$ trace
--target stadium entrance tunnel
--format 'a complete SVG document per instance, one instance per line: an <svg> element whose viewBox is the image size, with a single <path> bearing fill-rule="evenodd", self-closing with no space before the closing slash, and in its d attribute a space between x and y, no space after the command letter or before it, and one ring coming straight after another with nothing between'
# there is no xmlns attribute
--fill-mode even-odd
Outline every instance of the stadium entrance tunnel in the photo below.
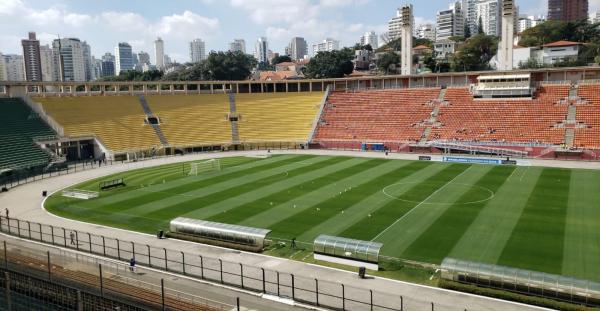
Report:
<svg viewBox="0 0 600 311"><path fill-rule="evenodd" d="M419 204L440 205L457 205L474 204L486 202L494 198L495 194L493 191L485 187L471 184L459 183L437 183L433 182L408 182L391 184L382 189L383 194L392 199L409 203ZM439 193L429 192L432 195L424 195L417 187L430 189L434 191L442 190ZM444 193L465 193L456 200L450 196L444 195Z"/></svg>

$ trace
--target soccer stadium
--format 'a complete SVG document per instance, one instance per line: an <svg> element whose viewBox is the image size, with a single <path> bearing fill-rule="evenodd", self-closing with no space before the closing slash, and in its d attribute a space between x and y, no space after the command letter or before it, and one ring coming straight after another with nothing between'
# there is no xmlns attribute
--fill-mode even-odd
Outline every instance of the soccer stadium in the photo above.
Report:
<svg viewBox="0 0 600 311"><path fill-rule="evenodd" d="M293 18L326 34L339 27L352 35L368 25L346 23L376 5L370 1L299 1L295 4L240 1L201 1L192 5L226 21L202 16L187 8L188 2L156 3L136 13L106 3L77 3L78 10L99 11L89 15L71 13L74 3L34 7L28 0L0 1L0 19L6 22L0 48L11 53L15 48L4 44L23 20L44 28L40 39L53 42L43 47L33 31L21 43L23 55L0 53L0 310L251 311L255 310L442 311L600 310L600 46L600 14L590 18L588 0L548 1L548 18L518 14L534 10L529 3L510 0L456 1L435 15L437 25L418 25L411 3L397 9L378 45L376 31L367 32L354 47L343 47L331 37L314 45L310 56L306 39L295 36L282 54L273 51ZM213 40L234 28L243 35L259 26L278 42L270 46L266 36L256 40L255 55L247 54L244 39L233 39L227 51L206 51L206 42L199 38L188 41L190 63L179 63L181 44L193 31ZM67 26L73 34L95 30L98 43L106 33L118 42L114 52L95 58L87 41L52 33ZM155 38L153 59L140 49L158 34L176 42L165 55L165 40ZM164 15L185 7L183 14Z"/></svg>

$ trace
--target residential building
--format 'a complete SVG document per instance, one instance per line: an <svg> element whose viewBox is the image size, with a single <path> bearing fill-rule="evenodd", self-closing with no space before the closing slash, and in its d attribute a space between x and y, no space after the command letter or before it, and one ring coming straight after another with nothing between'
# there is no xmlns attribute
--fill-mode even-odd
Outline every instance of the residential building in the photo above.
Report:
<svg viewBox="0 0 600 311"><path fill-rule="evenodd" d="M460 43L452 40L446 39L441 39L443 40L436 41L434 45L434 51L437 59L446 59L451 55L455 53L459 48L460 47Z"/></svg>
<svg viewBox="0 0 600 311"><path fill-rule="evenodd" d="M432 42L436 40L436 29L434 25L430 24L422 24L424 25L420 25L417 29L417 33L416 37L420 39L426 39L432 41Z"/></svg>
<svg viewBox="0 0 600 311"><path fill-rule="evenodd" d="M477 14L476 5L479 0L462 0L461 6L464 18L465 18L465 23L468 27L472 35L473 34L477 33L478 26L478 22Z"/></svg>
<svg viewBox="0 0 600 311"><path fill-rule="evenodd" d="M315 44L312 46L313 50L313 55L315 55L319 52L330 52L335 50L339 50L340 46L340 42L331 38L327 38L320 43Z"/></svg>
<svg viewBox="0 0 600 311"><path fill-rule="evenodd" d="M136 70L140 70L141 72L142 67L146 64L150 65L150 57L149 53L143 51L139 51L141 52L137 53L138 62L136 66Z"/></svg>
<svg viewBox="0 0 600 311"><path fill-rule="evenodd" d="M200 39L195 39L189 43L189 49L190 59L192 63L196 63L206 59L206 57L205 42Z"/></svg>
<svg viewBox="0 0 600 311"><path fill-rule="evenodd" d="M76 38L55 39L52 44L53 54L54 80L57 81L85 81L86 79L83 48L82 42Z"/></svg>
<svg viewBox="0 0 600 311"><path fill-rule="evenodd" d="M85 41L82 44L83 59L84 63L85 76L86 81L90 81L95 79L96 78L93 74L93 67L91 49L90 45Z"/></svg>
<svg viewBox="0 0 600 311"><path fill-rule="evenodd" d="M542 64L554 64L560 62L572 60L577 60L581 47L583 44L578 42L564 41L560 41L551 43L542 46L543 55Z"/></svg>
<svg viewBox="0 0 600 311"><path fill-rule="evenodd" d="M301 37L294 37L290 42L287 48L286 49L286 54L289 55L292 60L300 60L304 58L304 57L308 55L308 45L305 39Z"/></svg>
<svg viewBox="0 0 600 311"><path fill-rule="evenodd" d="M356 70L370 70L374 60L375 54L373 51L365 50L356 50L355 52L355 56L353 62L355 71Z"/></svg>
<svg viewBox="0 0 600 311"><path fill-rule="evenodd" d="M40 62L42 74L42 81L54 81L54 77L55 77L54 73L53 52L49 45L40 46Z"/></svg>
<svg viewBox="0 0 600 311"><path fill-rule="evenodd" d="M600 12L596 12L591 18L591 23L595 24L600 23Z"/></svg>
<svg viewBox="0 0 600 311"><path fill-rule="evenodd" d="M476 4L476 8L477 18L478 22L481 21L483 30L485 34L499 37L501 34L501 11L502 7L501 4L501 0L482 0Z"/></svg>
<svg viewBox="0 0 600 311"><path fill-rule="evenodd" d="M115 68L115 64L113 60L103 58L101 64L101 76L104 77L116 76Z"/></svg>
<svg viewBox="0 0 600 311"><path fill-rule="evenodd" d="M1 52L0 55L0 81L6 81L7 79L6 64L4 56Z"/></svg>
<svg viewBox="0 0 600 311"><path fill-rule="evenodd" d="M98 79L102 77L102 60L100 59L96 59L96 58L92 56L92 69L95 79Z"/></svg>
<svg viewBox="0 0 600 311"><path fill-rule="evenodd" d="M268 63L270 58L269 55L269 49L268 42L266 37L260 37L257 41L255 45L255 57L258 61L260 63Z"/></svg>
<svg viewBox="0 0 600 311"><path fill-rule="evenodd" d="M161 70L165 67L164 58L165 60L164 42L160 37L154 42L154 44L156 65L159 70Z"/></svg>
<svg viewBox="0 0 600 311"><path fill-rule="evenodd" d="M369 31L371 32L367 32L360 38L360 43L362 46L369 45L374 49L376 49L379 47L377 34L373 31Z"/></svg>
<svg viewBox="0 0 600 311"><path fill-rule="evenodd" d="M571 22L573 21L588 20L589 1L587 0L548 0L548 20L555 20Z"/></svg>
<svg viewBox="0 0 600 311"><path fill-rule="evenodd" d="M42 81L42 72L40 54L40 42L36 38L36 32L29 32L28 39L24 39L21 41L23 50L23 54L25 70L25 81Z"/></svg>
<svg viewBox="0 0 600 311"><path fill-rule="evenodd" d="M102 57L102 61L109 61L114 62L115 60L115 56L113 54L106 52L108 53L105 53Z"/></svg>
<svg viewBox="0 0 600 311"><path fill-rule="evenodd" d="M521 15L518 20L517 32L520 33L530 28L536 27L538 25L544 22L546 19L542 16L534 17L536 16L527 16Z"/></svg>
<svg viewBox="0 0 600 311"><path fill-rule="evenodd" d="M401 38L402 28L403 23L402 12L402 8L398 8L396 11L396 16L391 19L388 23L388 32L387 36L389 41L392 41ZM414 22L413 20L413 24L414 26Z"/></svg>
<svg viewBox="0 0 600 311"><path fill-rule="evenodd" d="M129 71L134 69L134 63L132 49L131 45L125 42L120 42L115 49L115 74L118 75L122 72Z"/></svg>
<svg viewBox="0 0 600 311"><path fill-rule="evenodd" d="M463 13L461 7L462 5L460 1L457 1L450 5L449 9L441 11L438 11L437 16L436 41L447 39L454 36L464 36L464 29L465 29Z"/></svg>
<svg viewBox="0 0 600 311"><path fill-rule="evenodd" d="M8 54L3 56L4 60L4 65L6 73L5 77L7 81L25 81L25 72L24 57L21 55Z"/></svg>
<svg viewBox="0 0 600 311"><path fill-rule="evenodd" d="M234 41L230 43L229 44L229 51L234 52L240 51L241 52L245 54L246 52L246 43L244 39L234 39Z"/></svg>

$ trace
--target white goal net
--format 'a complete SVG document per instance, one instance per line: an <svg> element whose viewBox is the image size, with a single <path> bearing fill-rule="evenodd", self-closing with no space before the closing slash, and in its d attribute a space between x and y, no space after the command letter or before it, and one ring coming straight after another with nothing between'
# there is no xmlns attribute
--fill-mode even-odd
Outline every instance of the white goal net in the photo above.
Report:
<svg viewBox="0 0 600 311"><path fill-rule="evenodd" d="M221 167L219 159L210 159L210 160L199 162L194 162L190 164L191 166L190 171L189 171L188 175L192 176L196 176L199 174L209 172L220 171Z"/></svg>

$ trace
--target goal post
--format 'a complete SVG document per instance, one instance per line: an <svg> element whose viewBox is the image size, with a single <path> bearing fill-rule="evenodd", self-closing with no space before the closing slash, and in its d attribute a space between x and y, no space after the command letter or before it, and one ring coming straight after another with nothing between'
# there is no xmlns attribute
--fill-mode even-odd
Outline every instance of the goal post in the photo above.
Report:
<svg viewBox="0 0 600 311"><path fill-rule="evenodd" d="M190 163L190 170L188 173L189 176L196 176L199 174L203 173L220 171L221 169L220 159L211 159L206 161L198 162L194 162Z"/></svg>

